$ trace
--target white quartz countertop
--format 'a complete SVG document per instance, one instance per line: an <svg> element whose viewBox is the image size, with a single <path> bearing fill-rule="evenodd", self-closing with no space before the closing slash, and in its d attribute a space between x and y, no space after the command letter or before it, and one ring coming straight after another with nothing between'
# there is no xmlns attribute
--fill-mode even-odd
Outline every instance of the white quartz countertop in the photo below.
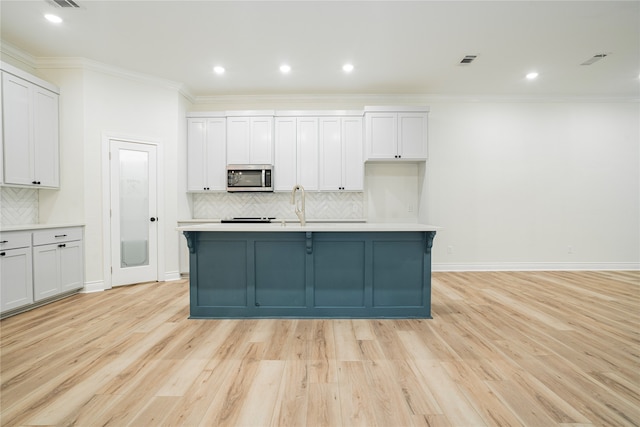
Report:
<svg viewBox="0 0 640 427"><path fill-rule="evenodd" d="M86 224L76 223L68 223L64 224L30 224L18 225L4 226L0 226L0 232L19 231L39 230L46 229L57 228L80 227L84 227Z"/></svg>
<svg viewBox="0 0 640 427"><path fill-rule="evenodd" d="M440 227L430 225L410 223L307 223L304 227L297 223L288 222L283 225L282 222L272 222L270 223L206 223L180 226L176 228L180 231L201 231L224 232L401 232L424 231L438 231Z"/></svg>

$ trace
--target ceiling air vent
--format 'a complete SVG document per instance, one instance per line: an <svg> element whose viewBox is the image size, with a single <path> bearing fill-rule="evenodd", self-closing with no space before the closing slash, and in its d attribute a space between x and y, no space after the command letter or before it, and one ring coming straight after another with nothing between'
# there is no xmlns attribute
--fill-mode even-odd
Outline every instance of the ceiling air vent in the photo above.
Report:
<svg viewBox="0 0 640 427"><path fill-rule="evenodd" d="M459 64L462 65L467 65L471 63L476 59L477 55L466 55L460 62Z"/></svg>
<svg viewBox="0 0 640 427"><path fill-rule="evenodd" d="M600 53L602 54L597 54L580 64L581 65L590 65L608 56L608 54L604 53Z"/></svg>
<svg viewBox="0 0 640 427"><path fill-rule="evenodd" d="M80 8L80 7L77 3L72 0L50 0L50 4L51 3L56 6L63 8Z"/></svg>

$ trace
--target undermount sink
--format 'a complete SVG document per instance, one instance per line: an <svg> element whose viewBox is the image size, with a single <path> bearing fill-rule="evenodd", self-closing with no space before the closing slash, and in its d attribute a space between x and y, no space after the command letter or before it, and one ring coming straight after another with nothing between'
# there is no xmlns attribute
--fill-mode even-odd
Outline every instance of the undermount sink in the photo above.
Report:
<svg viewBox="0 0 640 427"><path fill-rule="evenodd" d="M221 223L271 223L271 220L275 219L275 217L235 217L233 218L227 219L223 219L222 218Z"/></svg>

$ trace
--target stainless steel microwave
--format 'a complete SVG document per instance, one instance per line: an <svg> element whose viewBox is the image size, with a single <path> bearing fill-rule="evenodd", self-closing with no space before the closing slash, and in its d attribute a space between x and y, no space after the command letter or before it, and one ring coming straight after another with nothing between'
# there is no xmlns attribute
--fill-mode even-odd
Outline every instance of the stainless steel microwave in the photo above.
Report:
<svg viewBox="0 0 640 427"><path fill-rule="evenodd" d="M227 191L232 192L269 192L273 191L273 165L256 164L254 165L227 165Z"/></svg>

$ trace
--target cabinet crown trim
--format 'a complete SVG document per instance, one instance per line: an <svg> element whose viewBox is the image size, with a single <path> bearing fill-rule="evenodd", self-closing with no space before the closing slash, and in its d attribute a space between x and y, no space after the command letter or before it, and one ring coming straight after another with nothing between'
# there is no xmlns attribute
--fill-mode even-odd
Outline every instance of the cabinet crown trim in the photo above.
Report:
<svg viewBox="0 0 640 427"><path fill-rule="evenodd" d="M430 112L430 106L365 106L364 109L365 114L369 112Z"/></svg>
<svg viewBox="0 0 640 427"><path fill-rule="evenodd" d="M59 95L60 91L57 86L38 77L28 72L11 65L5 62L0 61L0 67L1 71L10 74L28 81L34 84L52 92Z"/></svg>

